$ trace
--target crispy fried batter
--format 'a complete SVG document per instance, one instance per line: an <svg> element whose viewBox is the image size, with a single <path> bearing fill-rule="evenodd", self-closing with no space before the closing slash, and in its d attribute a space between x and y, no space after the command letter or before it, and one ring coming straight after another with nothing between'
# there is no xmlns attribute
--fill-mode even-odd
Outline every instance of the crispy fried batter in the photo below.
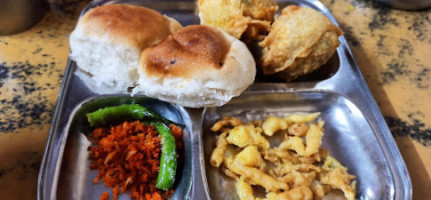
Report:
<svg viewBox="0 0 431 200"><path fill-rule="evenodd" d="M240 200L246 200L250 199L263 200L254 196L252 185L264 187L267 193L265 199L269 200L290 199L294 200L321 199L331 192L341 190L348 200L353 200L355 195L355 177L347 172L347 168L343 166L334 158L330 156L327 150L321 148L324 121L313 122L321 113L313 113L306 115L297 114L282 118L271 116L267 117L263 123L242 123L237 118L225 117L216 123L218 128L223 128L225 132L218 139L217 146L214 150L210 161L214 167L219 167L224 174L238 181L235 186ZM279 146L271 148L266 138L260 134L264 131L268 137L280 130L284 135L284 140ZM232 120L238 125L227 128L221 124L230 125Z"/></svg>
<svg viewBox="0 0 431 200"><path fill-rule="evenodd" d="M334 53L339 44L338 37L343 32L321 13L311 8L292 5L284 8L280 17L275 20L268 35L259 45L263 47L263 54L260 60L260 63L265 74L272 74L277 73L277 75L289 81L318 69L321 65L325 64Z"/></svg>
<svg viewBox="0 0 431 200"><path fill-rule="evenodd" d="M278 9L276 2L272 0L198 0L199 16L201 20L201 24L208 25L220 28L239 39L243 36L247 39L262 39L263 33L269 31L275 13Z"/></svg>

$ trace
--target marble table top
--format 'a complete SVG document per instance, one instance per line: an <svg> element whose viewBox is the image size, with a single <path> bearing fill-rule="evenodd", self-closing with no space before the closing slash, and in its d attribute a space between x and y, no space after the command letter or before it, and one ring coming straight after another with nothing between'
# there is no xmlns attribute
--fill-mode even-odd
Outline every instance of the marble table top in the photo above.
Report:
<svg viewBox="0 0 431 200"><path fill-rule="evenodd" d="M430 199L431 191L431 108L428 104L431 100L431 9L412 12L396 10L386 7L372 1L344 0L323 0L322 2L331 10L343 31L358 64L390 128L404 159L412 179L414 199ZM40 23L28 30L14 35L0 36L0 195L1 199L36 199L37 178L59 90L69 53L68 38L76 23L81 10L89 1L64 0L56 3L51 3L51 9Z"/></svg>

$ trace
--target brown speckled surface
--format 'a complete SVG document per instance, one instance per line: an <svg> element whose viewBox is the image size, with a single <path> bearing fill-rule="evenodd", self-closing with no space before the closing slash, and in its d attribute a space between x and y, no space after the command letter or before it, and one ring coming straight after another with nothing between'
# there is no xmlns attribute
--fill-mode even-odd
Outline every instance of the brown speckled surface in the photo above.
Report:
<svg viewBox="0 0 431 200"><path fill-rule="evenodd" d="M397 142L409 170L413 185L413 199L430 199L431 191L431 107L428 103L431 99L431 11L408 12L390 9L372 1L356 0L323 0L322 2L330 9L343 30L358 64ZM57 96L69 52L68 37L74 27L80 11L88 1L70 0L51 3L51 10L40 23L25 32L8 36L0 36L0 159L0 199L36 199L37 176L46 141L52 115L56 104Z"/></svg>
<svg viewBox="0 0 431 200"><path fill-rule="evenodd" d="M37 179L39 168L45 147L46 141L62 78L66 66L69 50L68 37L74 26L81 10L88 2L68 0L50 4L53 11L48 12L41 22L24 32L8 36L0 36L0 159L0 199L36 199Z"/></svg>
<svg viewBox="0 0 431 200"><path fill-rule="evenodd" d="M431 109L429 102L431 98L431 62L430 58L431 46L431 10L410 12L391 9L371 1L339 0L324 0L323 2L332 12L344 32L356 60L379 106L382 113L396 140L407 166L412 180L413 190L413 199L429 199L431 195Z"/></svg>

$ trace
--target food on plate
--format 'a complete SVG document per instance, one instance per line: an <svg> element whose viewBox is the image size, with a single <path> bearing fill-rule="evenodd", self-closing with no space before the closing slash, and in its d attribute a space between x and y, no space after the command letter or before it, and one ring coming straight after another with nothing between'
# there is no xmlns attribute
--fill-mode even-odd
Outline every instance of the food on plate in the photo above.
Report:
<svg viewBox="0 0 431 200"><path fill-rule="evenodd" d="M160 159L160 165L159 172L157 178L155 187L160 189L167 190L172 188L175 178L176 169L177 165L176 158L177 157L176 150L175 139L169 127L162 123L158 122L154 123L154 125L161 138L162 142L162 153Z"/></svg>
<svg viewBox="0 0 431 200"><path fill-rule="evenodd" d="M244 43L224 32L212 27L200 25L192 25L181 29L156 46L150 47L144 50L142 54L139 69L139 86L135 87L132 93L142 93L147 96L169 102L189 107L220 106L230 101L233 97L237 96L253 83L256 73L255 62L251 54Z"/></svg>
<svg viewBox="0 0 431 200"><path fill-rule="evenodd" d="M140 54L144 48L154 45L164 40L171 34L182 27L176 20L166 17L155 11L144 7L120 4L111 4L94 8L90 10L81 17L75 29L70 36L71 58L76 61L80 69L90 74L97 84L102 84L118 91L127 91L127 87L135 87L138 76L136 71L139 62Z"/></svg>
<svg viewBox="0 0 431 200"><path fill-rule="evenodd" d="M339 45L338 38L343 32L321 13L309 7L300 7L295 5L291 5L284 8L281 15L275 20L268 35L259 45L263 47L262 56L259 62L263 70L264 74L275 74L280 77L289 81L301 76L309 73L317 69L328 61L334 53Z"/></svg>
<svg viewBox="0 0 431 200"><path fill-rule="evenodd" d="M262 39L264 33L268 32L276 11L278 10L278 6L274 0L199 0L198 2L199 16L202 24L217 27L222 29L233 36L239 39L242 37L246 39Z"/></svg>
<svg viewBox="0 0 431 200"><path fill-rule="evenodd" d="M173 124L183 126L162 117L155 112L146 107L142 106L138 104L122 104L124 105L114 106L99 109L93 112L86 115L89 123L91 127L98 126L112 122L123 120L129 120L133 119L159 121L169 124Z"/></svg>
<svg viewBox="0 0 431 200"><path fill-rule="evenodd" d="M167 199L174 192L173 186L177 169L177 157L181 155L183 146L181 137L182 133L182 128L172 124L167 126L159 118L145 118L147 121L134 121L144 119L139 113L137 119L132 119L130 113L124 114L124 108L134 108L132 107L110 107L96 111L87 115L89 122L103 118L94 118L95 115L102 115L109 112L106 116L110 116L108 120L110 127L104 126L96 128L92 133L91 138L93 145L89 147L91 163L90 168L98 170L98 174L94 181L96 185L101 178L105 185L112 189L113 199L117 199L119 194L131 190L131 199ZM109 194L105 192L101 195L100 199L108 199ZM120 112L116 117L116 121L112 118L114 110ZM135 109L139 112L143 111L139 109ZM98 125L105 123L95 123Z"/></svg>
<svg viewBox="0 0 431 200"><path fill-rule="evenodd" d="M356 185L355 176L348 173L348 169L338 162L335 158L331 157L326 149L321 148L324 121L315 121L321 113L313 113L308 115L296 114L283 118L268 116L263 122L255 121L244 123L233 117L224 117L211 127L211 132L221 132L217 140L216 145L210 157L209 163L214 167L220 168L224 174L236 180L235 186L240 200L259 199L280 200L278 199L301 200L322 199L340 190L346 199L351 200L355 199ZM266 193L265 198L256 197L252 186L259 186L265 189ZM269 142L276 134L284 138L279 145L269 146Z"/></svg>

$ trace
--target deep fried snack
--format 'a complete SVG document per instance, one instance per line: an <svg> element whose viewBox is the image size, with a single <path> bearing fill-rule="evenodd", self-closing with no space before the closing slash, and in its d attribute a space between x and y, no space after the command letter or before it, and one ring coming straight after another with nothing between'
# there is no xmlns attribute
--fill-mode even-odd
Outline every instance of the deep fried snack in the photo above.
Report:
<svg viewBox="0 0 431 200"><path fill-rule="evenodd" d="M280 17L275 20L268 35L259 45L263 47L263 54L260 61L264 74L275 74L280 77L289 81L301 76L309 73L317 69L328 61L334 53L339 44L338 37L343 33L338 27L331 23L331 21L321 13L311 8L292 5L284 8Z"/></svg>
<svg viewBox="0 0 431 200"><path fill-rule="evenodd" d="M274 15L278 8L276 2L272 0L198 0L199 16L201 20L201 24L220 28L239 39L242 37L248 39L262 39L263 35L262 34L270 30L270 25L274 19Z"/></svg>
<svg viewBox="0 0 431 200"><path fill-rule="evenodd" d="M223 160L227 145L226 139L227 132L223 132L219 137L216 144L216 148L213 151L210 158L210 164L214 167L219 167Z"/></svg>
<svg viewBox="0 0 431 200"><path fill-rule="evenodd" d="M327 150L321 148L324 121L313 122L321 113L314 113L306 115L296 114L283 118L268 116L263 123L244 123L234 117L225 117L216 123L211 130L223 131L217 141L217 145L212 154L210 160L212 166L219 167L224 174L236 180L235 188L241 200L264 200L254 196L252 185L263 187L266 191L266 200L277 200L281 199L300 200L322 199L329 193L339 190L349 200L353 200L355 196L355 177L347 172L347 168L343 166L334 158L330 156ZM284 140L277 147L270 147L269 142L263 133L267 136L272 136L276 133L284 135Z"/></svg>
<svg viewBox="0 0 431 200"><path fill-rule="evenodd" d="M242 124L242 122L236 118L226 116L222 118L223 119L218 121L211 127L211 131L216 132L220 131L222 128L230 126L237 126L241 124Z"/></svg>

